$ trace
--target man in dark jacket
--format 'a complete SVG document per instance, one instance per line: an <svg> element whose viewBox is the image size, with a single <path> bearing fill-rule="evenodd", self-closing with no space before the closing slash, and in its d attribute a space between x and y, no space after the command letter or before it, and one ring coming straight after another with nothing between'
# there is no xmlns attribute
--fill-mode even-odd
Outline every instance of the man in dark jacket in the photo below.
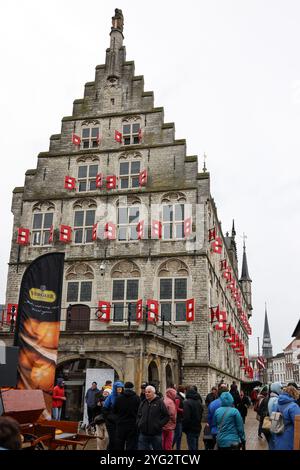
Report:
<svg viewBox="0 0 300 470"><path fill-rule="evenodd" d="M140 403L140 399L134 391L134 385L130 382L126 382L124 385L124 389L123 394L119 395L116 400L113 409L116 416L116 450L136 450L137 448L138 434L136 420Z"/></svg>
<svg viewBox="0 0 300 470"><path fill-rule="evenodd" d="M142 401L139 407L137 419L137 424L139 433L138 444L138 450L162 450L162 428L169 420L169 415L166 407L162 399L161 399L156 395L154 386L146 386L145 393L146 399Z"/></svg>
<svg viewBox="0 0 300 470"><path fill-rule="evenodd" d="M182 426L183 432L185 432L187 436L187 441L189 450L198 450L198 442L201 430L201 422L203 410L203 407L200 400L200 395L192 388L187 391L186 395L186 399L183 406L183 421Z"/></svg>
<svg viewBox="0 0 300 470"><path fill-rule="evenodd" d="M88 389L85 398L87 406L88 420L89 424L93 421L97 407L98 395L100 391L97 387L97 383L93 381L91 388Z"/></svg>
<svg viewBox="0 0 300 470"><path fill-rule="evenodd" d="M218 398L218 390L216 386L212 387L211 392L206 396L205 403L207 407L208 407L210 403Z"/></svg>

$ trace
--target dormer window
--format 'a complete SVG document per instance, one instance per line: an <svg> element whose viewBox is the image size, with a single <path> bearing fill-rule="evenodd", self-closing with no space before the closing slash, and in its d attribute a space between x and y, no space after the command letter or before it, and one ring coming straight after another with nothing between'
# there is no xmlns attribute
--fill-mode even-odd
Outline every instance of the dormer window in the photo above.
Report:
<svg viewBox="0 0 300 470"><path fill-rule="evenodd" d="M100 139L100 134L99 127L86 127L82 129L82 139L81 137L82 143L82 148L86 149L89 148L95 148L99 147Z"/></svg>
<svg viewBox="0 0 300 470"><path fill-rule="evenodd" d="M124 145L140 144L140 124L138 123L133 123L131 124L123 124L123 137Z"/></svg>

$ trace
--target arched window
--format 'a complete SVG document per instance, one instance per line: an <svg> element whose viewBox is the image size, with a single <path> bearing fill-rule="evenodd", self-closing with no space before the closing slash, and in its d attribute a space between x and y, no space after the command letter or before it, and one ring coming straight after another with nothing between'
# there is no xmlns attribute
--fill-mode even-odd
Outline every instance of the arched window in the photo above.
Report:
<svg viewBox="0 0 300 470"><path fill-rule="evenodd" d="M32 232L32 244L35 246L46 246L50 245L50 240L49 242L51 228L53 225L53 218L55 209L55 205L51 202L48 201L38 202L39 203L34 204L33 209Z"/></svg>
<svg viewBox="0 0 300 470"><path fill-rule="evenodd" d="M139 144L141 139L141 124L140 126L141 117L139 116L133 116L123 119L122 123L123 139L124 145L130 145Z"/></svg>
<svg viewBox="0 0 300 470"><path fill-rule="evenodd" d="M83 149L94 148L98 148L100 143L100 122L97 120L87 120L82 122L81 138L82 146Z"/></svg>

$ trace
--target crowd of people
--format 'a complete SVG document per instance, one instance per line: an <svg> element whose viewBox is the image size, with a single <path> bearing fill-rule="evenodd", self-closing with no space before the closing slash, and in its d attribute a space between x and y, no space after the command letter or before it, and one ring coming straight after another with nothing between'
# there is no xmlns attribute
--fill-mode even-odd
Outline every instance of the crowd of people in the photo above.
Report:
<svg viewBox="0 0 300 470"><path fill-rule="evenodd" d="M88 415L89 429L95 431L98 450L164 450L181 449L183 432L185 434L188 449L192 451L198 450L200 433L202 428L203 417L207 418L204 423L203 441L206 450L233 450L246 449L246 438L244 426L248 411L251 405L257 414L258 423L258 438L265 438L270 450L293 450L295 416L300 414L300 396L296 383L290 383L285 388L278 381L260 389L255 388L249 397L242 391L238 391L237 383L233 382L230 389L222 383L210 390L204 404L196 386L174 386L167 388L164 397L153 384L142 383L140 393L135 392L133 382L107 381L99 390L96 382L92 383L85 396ZM21 445L20 430L17 422L7 417L0 417L0 449L19 449ZM66 399L63 379L59 379L53 391L53 418L59 420L61 415L61 407ZM207 408L203 414L205 405Z"/></svg>
<svg viewBox="0 0 300 470"><path fill-rule="evenodd" d="M253 390L251 398L259 422L258 429L258 437L261 439L265 438L268 444L269 450L293 450L294 440L294 430L295 416L300 414L300 394L296 383L291 382L285 387L279 382L274 382L269 386L265 386L259 391Z"/></svg>

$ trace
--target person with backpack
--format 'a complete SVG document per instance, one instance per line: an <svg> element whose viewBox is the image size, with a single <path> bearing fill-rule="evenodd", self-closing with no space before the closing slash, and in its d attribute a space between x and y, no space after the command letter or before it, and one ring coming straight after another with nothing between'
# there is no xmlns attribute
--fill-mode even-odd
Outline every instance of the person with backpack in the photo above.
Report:
<svg viewBox="0 0 300 470"><path fill-rule="evenodd" d="M271 432L273 445L271 450L293 450L294 440L294 426L295 416L300 414L300 408L296 401L299 399L299 392L294 386L287 386L279 396L277 406L273 408L270 418L271 418Z"/></svg>
<svg viewBox="0 0 300 470"><path fill-rule="evenodd" d="M239 450L241 446L245 450L245 442L246 440L243 421L240 413L234 406L234 398L230 392L225 392L220 395L221 407L216 410L213 420L213 425L217 427L217 436L216 438L218 450Z"/></svg>

